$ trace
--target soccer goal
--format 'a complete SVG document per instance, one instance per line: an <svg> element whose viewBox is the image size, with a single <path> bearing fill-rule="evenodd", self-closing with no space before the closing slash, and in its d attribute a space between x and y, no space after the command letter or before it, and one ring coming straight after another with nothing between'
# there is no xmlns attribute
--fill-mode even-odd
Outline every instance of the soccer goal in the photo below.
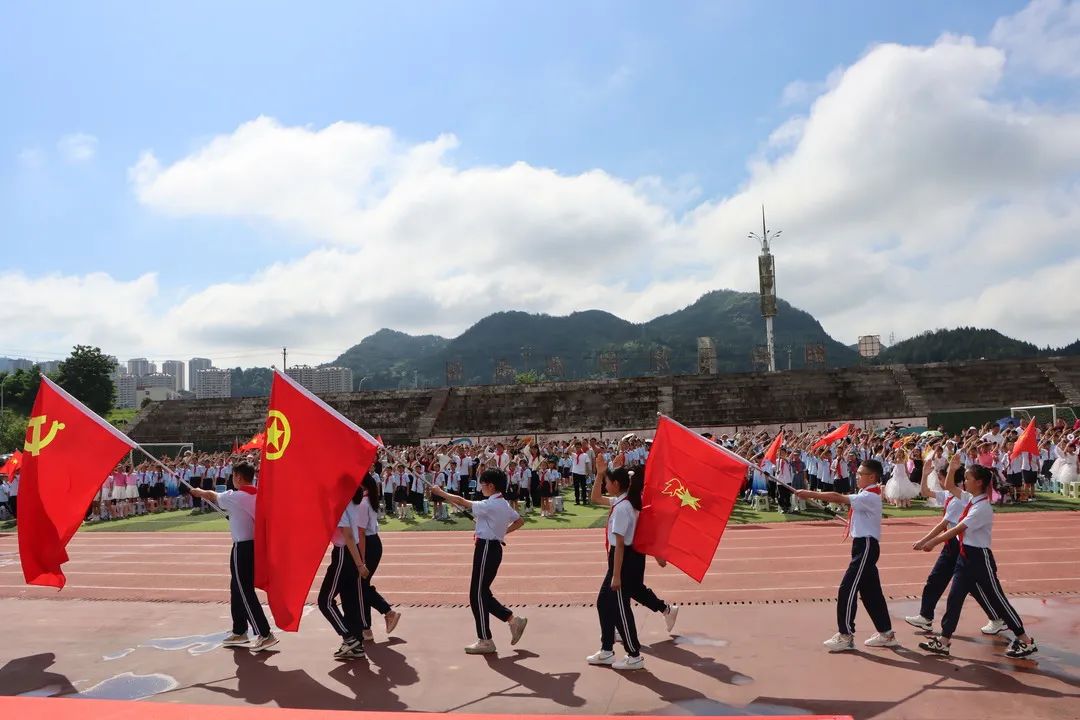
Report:
<svg viewBox="0 0 1080 720"><path fill-rule="evenodd" d="M1059 419L1063 419L1070 424L1074 423L1077 418L1075 411L1070 406L1056 405L1035 405L1035 406L1010 407L1010 415L1028 421L1033 418L1041 425L1056 423Z"/></svg>

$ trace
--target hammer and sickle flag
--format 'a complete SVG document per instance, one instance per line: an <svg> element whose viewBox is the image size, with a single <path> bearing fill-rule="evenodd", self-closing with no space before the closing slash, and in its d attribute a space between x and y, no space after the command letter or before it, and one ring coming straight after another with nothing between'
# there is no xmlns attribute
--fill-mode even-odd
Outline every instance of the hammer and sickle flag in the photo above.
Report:
<svg viewBox="0 0 1080 720"><path fill-rule="evenodd" d="M373 463L379 445L377 440L285 374L275 371L272 383L259 475L256 506L255 575L256 586L266 591L269 605L276 623L283 631L294 631L298 629L305 601L334 532L348 503Z"/></svg>
<svg viewBox="0 0 1080 720"><path fill-rule="evenodd" d="M17 524L20 558L25 580L29 584L63 588L67 581L60 566L68 560L66 546L82 522L90 504L106 478L123 456L135 447L135 443L46 377L42 377L29 422L23 448Z"/></svg>
<svg viewBox="0 0 1080 720"><path fill-rule="evenodd" d="M661 415L646 466L641 511L633 542L634 548L643 553L666 560L700 583L708 570L746 476L747 462L666 416Z"/></svg>

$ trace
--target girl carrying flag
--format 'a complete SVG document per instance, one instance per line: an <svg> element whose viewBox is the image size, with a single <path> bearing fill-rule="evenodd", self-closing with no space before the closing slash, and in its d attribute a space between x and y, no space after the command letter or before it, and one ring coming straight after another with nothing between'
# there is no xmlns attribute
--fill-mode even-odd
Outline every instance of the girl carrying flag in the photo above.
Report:
<svg viewBox="0 0 1080 720"><path fill-rule="evenodd" d="M589 664L610 666L617 670L629 671L642 669L644 665L630 600L644 584L645 556L633 548L634 535L641 506L642 481L638 480L625 468L609 469L602 454L597 452L595 460L597 475L589 499L594 504L601 504L604 494L602 486L606 489L610 509L606 530L606 537L608 569L598 594L597 605L601 629L601 649L586 659ZM616 661L613 649L616 630L621 637L628 655L621 660Z"/></svg>

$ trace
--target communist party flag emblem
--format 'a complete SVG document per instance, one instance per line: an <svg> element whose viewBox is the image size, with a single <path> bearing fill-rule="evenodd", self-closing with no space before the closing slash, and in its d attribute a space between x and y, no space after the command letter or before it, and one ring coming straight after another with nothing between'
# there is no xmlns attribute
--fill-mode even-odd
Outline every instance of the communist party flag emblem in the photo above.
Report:
<svg viewBox="0 0 1080 720"><path fill-rule="evenodd" d="M17 524L20 558L25 579L28 584L62 588L67 581L60 567L68 560L66 546L82 522L87 509L106 477L124 455L136 446L133 442L49 379L43 375L28 425L23 448Z"/></svg>

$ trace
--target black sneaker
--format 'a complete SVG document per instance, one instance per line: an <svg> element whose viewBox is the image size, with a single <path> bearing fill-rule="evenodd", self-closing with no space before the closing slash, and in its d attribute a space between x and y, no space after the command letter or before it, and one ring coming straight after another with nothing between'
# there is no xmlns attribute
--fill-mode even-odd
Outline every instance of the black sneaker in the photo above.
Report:
<svg viewBox="0 0 1080 720"><path fill-rule="evenodd" d="M918 647L927 652L943 656L950 656L950 646L943 643L939 637L933 637L926 641L919 643Z"/></svg>
<svg viewBox="0 0 1080 720"><path fill-rule="evenodd" d="M1030 643L1024 643L1018 639L1014 639L1005 653L1006 656L1012 658L1025 658L1039 651L1033 638Z"/></svg>

